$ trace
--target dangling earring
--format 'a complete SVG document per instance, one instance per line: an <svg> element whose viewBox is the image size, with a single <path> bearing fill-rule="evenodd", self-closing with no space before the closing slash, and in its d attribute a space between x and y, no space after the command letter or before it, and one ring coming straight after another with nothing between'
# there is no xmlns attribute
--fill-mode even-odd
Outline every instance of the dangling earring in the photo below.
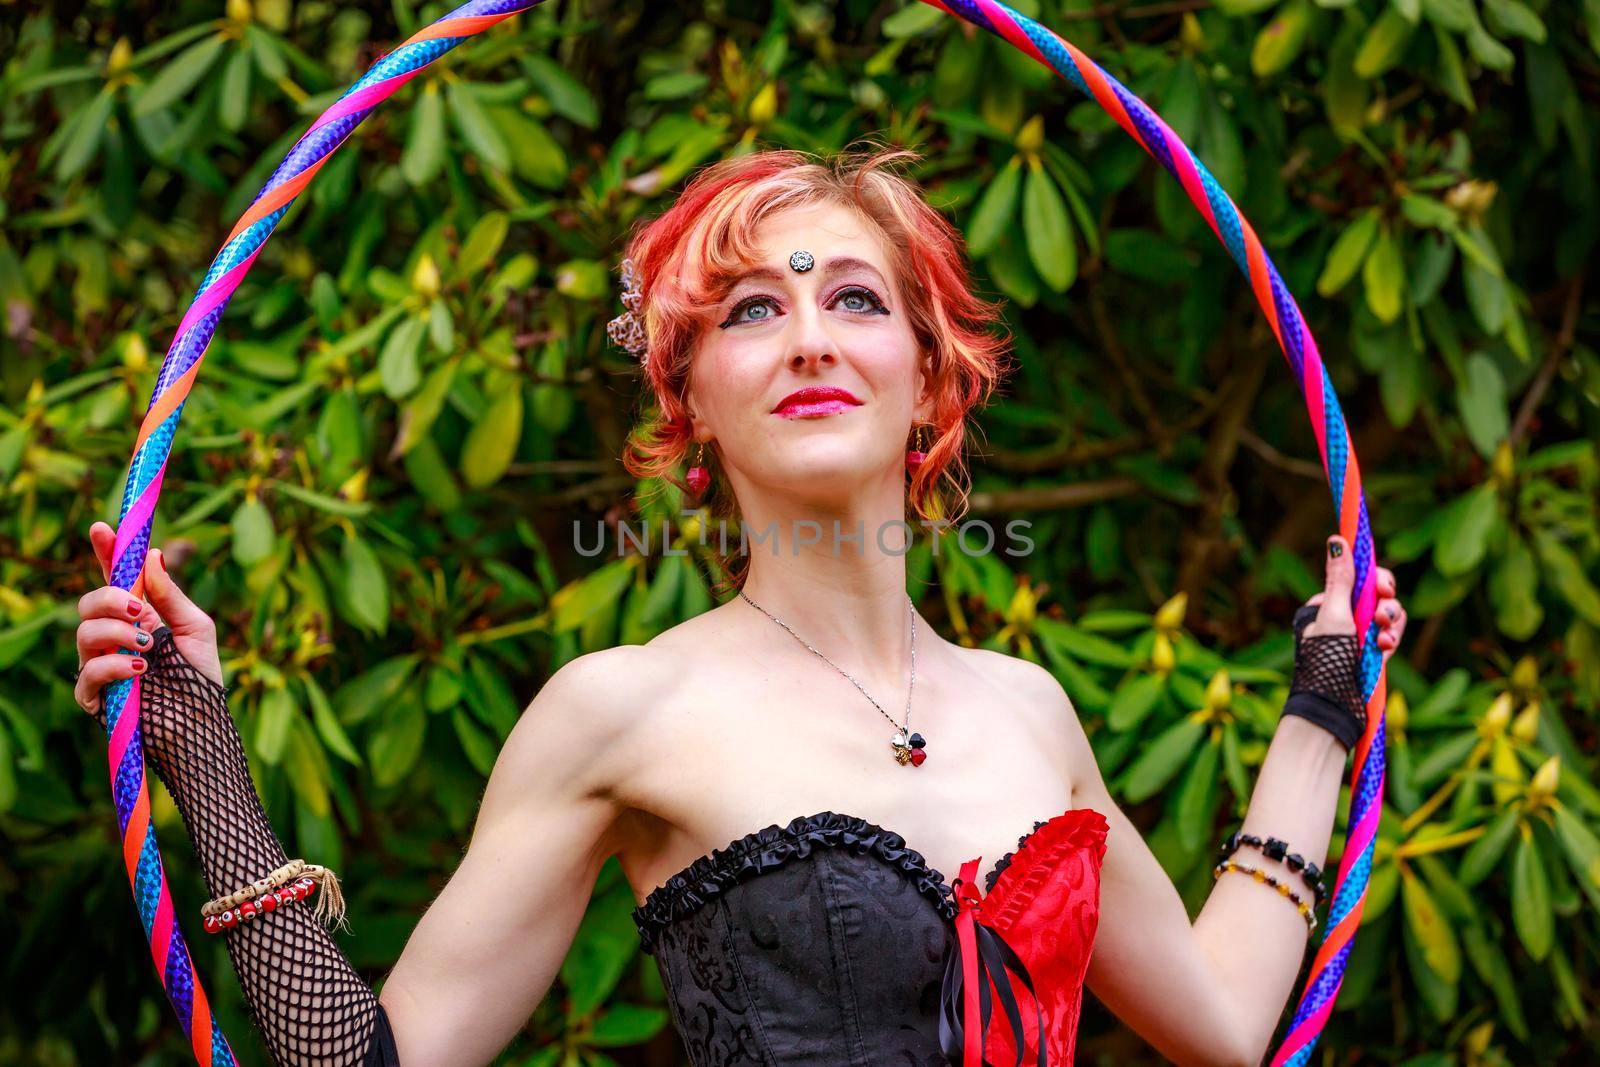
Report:
<svg viewBox="0 0 1600 1067"><path fill-rule="evenodd" d="M704 456L705 446L701 441L695 465L688 470L686 478L687 485L693 498L697 500L701 497L709 485L711 480L708 468L704 464Z"/></svg>
<svg viewBox="0 0 1600 1067"><path fill-rule="evenodd" d="M908 450L906 456L906 467L908 471L913 471L925 461L927 456L923 443L924 427L919 425L916 429L915 436L920 447Z"/></svg>

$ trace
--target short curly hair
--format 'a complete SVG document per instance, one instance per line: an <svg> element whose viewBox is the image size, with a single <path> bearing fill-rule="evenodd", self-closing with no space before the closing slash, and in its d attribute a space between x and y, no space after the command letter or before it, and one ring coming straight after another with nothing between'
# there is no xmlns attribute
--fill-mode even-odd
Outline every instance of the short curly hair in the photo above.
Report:
<svg viewBox="0 0 1600 1067"><path fill-rule="evenodd" d="M915 151L871 145L824 158L792 150L761 151L713 163L699 170L666 212L637 226L624 254L639 270L642 299L640 311L649 345L643 368L654 410L630 435L622 457L625 468L637 478L659 478L684 488L676 473L692 443L685 399L690 362L709 314L741 273L755 265L755 236L763 220L785 209L832 203L854 208L880 236L902 288L913 332L924 357L933 404L932 437L926 460L911 473L907 506L923 519L951 521L966 510L968 489L964 451L967 415L987 401L1008 369L1010 336L998 327L1001 307L974 294L961 232L925 201L919 187L898 170L921 159ZM706 501L715 517L734 516L732 494L715 482Z"/></svg>

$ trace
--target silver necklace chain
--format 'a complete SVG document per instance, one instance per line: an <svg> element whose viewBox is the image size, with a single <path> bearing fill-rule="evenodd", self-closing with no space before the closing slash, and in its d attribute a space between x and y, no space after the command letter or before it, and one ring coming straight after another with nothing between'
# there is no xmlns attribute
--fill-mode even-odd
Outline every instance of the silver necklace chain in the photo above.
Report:
<svg viewBox="0 0 1600 1067"><path fill-rule="evenodd" d="M911 661L910 684L908 691L904 727L897 723L852 675L835 664L822 652L807 642L786 623L758 604L740 589L738 595L786 630L802 644L852 682L896 729L901 734L905 734L909 727L916 672L916 612L908 595L907 600L911 621L911 640L910 649Z"/></svg>

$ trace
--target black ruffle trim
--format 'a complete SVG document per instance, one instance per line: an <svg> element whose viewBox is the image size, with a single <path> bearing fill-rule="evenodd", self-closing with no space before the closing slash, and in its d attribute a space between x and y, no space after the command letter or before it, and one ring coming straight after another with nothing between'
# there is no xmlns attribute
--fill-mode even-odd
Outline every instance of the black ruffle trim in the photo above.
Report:
<svg viewBox="0 0 1600 1067"><path fill-rule="evenodd" d="M1033 830L1019 837L1016 849L1005 854L995 865L986 877L985 895L993 891L995 885L1002 872L1009 867L1017 854L1022 850L1033 833L1044 827L1049 820L1037 820L1033 826Z"/></svg>
<svg viewBox="0 0 1600 1067"><path fill-rule="evenodd" d="M785 826L775 824L744 836L696 860L648 894L643 904L632 911L644 952L653 954L657 935L670 924L694 913L727 889L796 858L808 857L813 847L843 847L858 855L871 854L899 870L948 922L956 914L950 889L940 872L929 867L920 853L909 847L903 837L865 819L829 811L795 818Z"/></svg>

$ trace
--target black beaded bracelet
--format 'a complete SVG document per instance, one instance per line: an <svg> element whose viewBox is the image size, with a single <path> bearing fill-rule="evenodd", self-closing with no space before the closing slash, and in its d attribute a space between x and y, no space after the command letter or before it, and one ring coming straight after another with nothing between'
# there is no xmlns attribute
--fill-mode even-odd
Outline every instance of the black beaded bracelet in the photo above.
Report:
<svg viewBox="0 0 1600 1067"><path fill-rule="evenodd" d="M1242 844L1259 850L1270 859L1284 862L1290 870L1299 873L1313 894L1317 906L1321 906L1326 894L1326 888L1322 878L1322 870L1314 863L1308 863L1300 854L1288 852L1287 843L1270 835L1265 841L1256 836L1236 831L1223 844L1219 851L1219 860L1227 860Z"/></svg>

